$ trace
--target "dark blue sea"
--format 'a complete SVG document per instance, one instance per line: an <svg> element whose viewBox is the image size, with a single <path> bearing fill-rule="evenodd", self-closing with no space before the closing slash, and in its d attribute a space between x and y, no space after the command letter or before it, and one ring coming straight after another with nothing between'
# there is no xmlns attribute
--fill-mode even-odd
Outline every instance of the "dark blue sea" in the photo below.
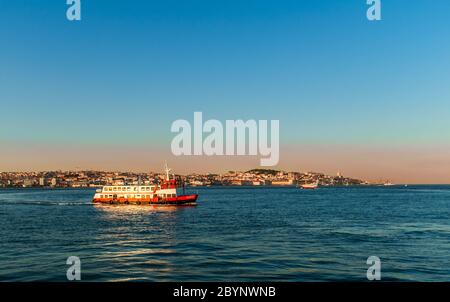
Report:
<svg viewBox="0 0 450 302"><path fill-rule="evenodd" d="M0 281L66 281L67 257L76 256L81 259L81 278L86 281L366 281L367 259L370 255L381 258L381 276L383 281L450 281L450 186L395 186L390 187L358 187L326 188L310 191L293 188L274 188L218 187L190 189L200 195L198 206L179 208L168 207L118 206L92 205L91 200L95 190L57 189L53 190L35 189L0 189Z"/></svg>

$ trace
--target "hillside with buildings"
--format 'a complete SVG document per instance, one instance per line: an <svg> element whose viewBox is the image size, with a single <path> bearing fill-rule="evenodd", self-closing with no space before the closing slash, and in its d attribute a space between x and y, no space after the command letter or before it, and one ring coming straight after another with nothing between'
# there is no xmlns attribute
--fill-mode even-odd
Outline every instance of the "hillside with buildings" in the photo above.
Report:
<svg viewBox="0 0 450 302"><path fill-rule="evenodd" d="M77 188L98 187L106 185L124 185L151 184L156 183L165 176L163 174L155 173L115 172L92 171L49 171L45 172L4 172L0 173L0 187L13 187L17 188L40 187L58 188L65 187ZM338 173L335 177L323 173L309 172L289 172L273 170L259 169L255 169L246 172L232 171L222 174L200 174L176 175L188 186L292 186L300 184L312 183L317 181L322 186L336 186L359 185L368 184L366 181L342 176Z"/></svg>

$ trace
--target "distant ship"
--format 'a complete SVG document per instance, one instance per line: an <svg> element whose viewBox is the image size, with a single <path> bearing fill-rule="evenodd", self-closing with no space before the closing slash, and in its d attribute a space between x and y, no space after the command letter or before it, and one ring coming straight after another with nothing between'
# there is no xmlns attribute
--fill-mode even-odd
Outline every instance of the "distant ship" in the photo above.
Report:
<svg viewBox="0 0 450 302"><path fill-rule="evenodd" d="M300 188L305 189L313 190L318 188L319 186L319 181L315 181L317 182L306 184L304 184L300 185Z"/></svg>
<svg viewBox="0 0 450 302"><path fill-rule="evenodd" d="M165 165L166 178L160 182L162 183L151 185L140 185L105 186L101 189L98 189L93 198L93 203L108 204L125 204L148 205L155 205L159 204L172 205L195 205L198 197L198 194L184 195L178 195L177 188L180 189L175 178L170 179L169 171L171 170Z"/></svg>

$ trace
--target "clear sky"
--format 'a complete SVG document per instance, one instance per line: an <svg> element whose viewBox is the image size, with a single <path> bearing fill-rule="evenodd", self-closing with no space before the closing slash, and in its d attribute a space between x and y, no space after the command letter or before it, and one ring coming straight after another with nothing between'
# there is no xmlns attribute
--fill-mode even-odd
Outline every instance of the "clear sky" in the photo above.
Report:
<svg viewBox="0 0 450 302"><path fill-rule="evenodd" d="M369 22L366 17L366 0L253 0L188 0L132 1L82 0L82 21L73 23L66 20L66 0L0 0L0 170L70 169L81 168L155 170L168 158L179 171L217 171L252 167L258 160L221 158L203 159L170 158L171 123L178 118L192 120L194 111L202 111L205 119L280 119L281 159L279 168L291 170L317 170L373 179L388 178L398 182L450 182L450 0L382 0L382 22Z"/></svg>

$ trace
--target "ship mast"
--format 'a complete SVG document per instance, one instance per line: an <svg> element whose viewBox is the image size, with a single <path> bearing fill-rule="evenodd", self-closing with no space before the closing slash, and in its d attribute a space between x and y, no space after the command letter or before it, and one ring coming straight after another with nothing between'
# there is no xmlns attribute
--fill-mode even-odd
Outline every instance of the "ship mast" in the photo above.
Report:
<svg viewBox="0 0 450 302"><path fill-rule="evenodd" d="M170 179L169 173L171 170L172 169L168 168L167 161L165 164L166 179L168 182Z"/></svg>

